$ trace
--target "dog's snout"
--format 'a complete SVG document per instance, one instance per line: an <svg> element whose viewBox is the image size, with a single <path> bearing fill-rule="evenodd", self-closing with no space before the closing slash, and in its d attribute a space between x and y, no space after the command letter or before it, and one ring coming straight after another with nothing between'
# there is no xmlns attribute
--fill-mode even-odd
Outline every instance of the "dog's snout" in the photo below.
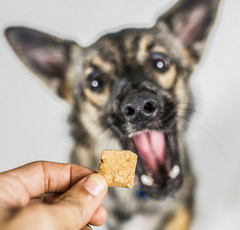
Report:
<svg viewBox="0 0 240 230"><path fill-rule="evenodd" d="M143 106L143 111L142 111L144 115L149 116L147 115L152 115L157 109L157 105L155 101L147 101Z"/></svg>
<svg viewBox="0 0 240 230"><path fill-rule="evenodd" d="M157 96L149 92L140 92L142 93L137 93L131 94L125 97L121 104L121 111L127 121L133 123L145 122L144 123L151 121L155 118L159 108L159 105Z"/></svg>

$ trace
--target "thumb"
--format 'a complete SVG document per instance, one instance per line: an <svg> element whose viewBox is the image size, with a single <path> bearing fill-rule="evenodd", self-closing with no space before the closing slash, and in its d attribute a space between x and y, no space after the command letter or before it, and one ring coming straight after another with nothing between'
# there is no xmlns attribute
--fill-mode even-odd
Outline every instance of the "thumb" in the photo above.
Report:
<svg viewBox="0 0 240 230"><path fill-rule="evenodd" d="M105 178L98 174L93 174L80 181L64 194L56 201L52 207L55 210L56 216L58 220L56 224L60 225L62 229L66 229L62 227L65 225L67 229L80 229L84 227L89 222L100 206L106 194L108 186ZM59 223L62 221L66 223Z"/></svg>

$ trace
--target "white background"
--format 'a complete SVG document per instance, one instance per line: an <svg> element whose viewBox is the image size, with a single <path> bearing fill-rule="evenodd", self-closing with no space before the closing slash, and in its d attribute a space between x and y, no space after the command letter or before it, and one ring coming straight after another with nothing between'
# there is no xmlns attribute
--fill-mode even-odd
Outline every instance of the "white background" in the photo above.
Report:
<svg viewBox="0 0 240 230"><path fill-rule="evenodd" d="M107 31L115 31L121 28L132 26L141 27L152 25L157 17L174 3L174 0L123 0L119 1L107 0L33 0L25 0L17 1L1 0L0 5L0 172L35 160L47 160L63 162L68 162L70 151L73 145L67 124L68 104L54 95L22 65L8 45L3 34L4 29L8 26L21 25L32 27L58 36L76 40L83 46L90 44ZM186 135L191 149L192 159L198 178L196 218L192 230L234 230L240 229L240 139L239 131L240 127L239 113L240 109L240 60L239 56L240 46L240 13L239 15L240 1L236 0L228 1L224 0L221 5L217 21L202 60L192 77L191 81L193 92L196 102L196 112L190 123L189 129Z"/></svg>

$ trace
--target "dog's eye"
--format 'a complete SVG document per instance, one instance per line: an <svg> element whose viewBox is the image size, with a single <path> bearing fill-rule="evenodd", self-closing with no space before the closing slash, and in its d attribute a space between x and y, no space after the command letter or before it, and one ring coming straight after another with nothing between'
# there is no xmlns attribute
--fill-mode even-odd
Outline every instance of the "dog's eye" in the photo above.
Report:
<svg viewBox="0 0 240 230"><path fill-rule="evenodd" d="M99 72L94 72L90 74L87 78L88 87L93 91L97 93L101 93L104 87L104 80L102 74Z"/></svg>
<svg viewBox="0 0 240 230"><path fill-rule="evenodd" d="M157 71L161 73L164 73L170 68L171 62L167 55L163 53L153 53L153 55L152 53L150 57L152 64L153 68Z"/></svg>

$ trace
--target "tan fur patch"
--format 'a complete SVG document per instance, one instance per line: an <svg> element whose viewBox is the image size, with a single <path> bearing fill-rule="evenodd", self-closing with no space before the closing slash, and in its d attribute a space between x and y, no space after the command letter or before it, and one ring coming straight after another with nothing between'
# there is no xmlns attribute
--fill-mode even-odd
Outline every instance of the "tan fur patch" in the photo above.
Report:
<svg viewBox="0 0 240 230"><path fill-rule="evenodd" d="M181 49L184 55L187 59L193 68L197 63L197 60L190 54L189 50L185 49L187 48L182 47L182 49Z"/></svg>
<svg viewBox="0 0 240 230"><path fill-rule="evenodd" d="M99 113L96 107L90 103L89 102L85 102L81 104L81 107L83 112L81 113L80 114L80 119L81 119L84 126L85 126L86 130L88 130L92 137L94 138L100 135L102 131L102 128L99 123Z"/></svg>
<svg viewBox="0 0 240 230"><path fill-rule="evenodd" d="M187 105L188 101L189 103L189 99L188 90L186 84L184 81L183 77L179 77L175 87L175 95L177 95L178 100L180 103L178 105L178 112L179 110L178 116L182 116L183 114L182 110L186 109Z"/></svg>
<svg viewBox="0 0 240 230"><path fill-rule="evenodd" d="M84 91L84 93L91 103L92 103L98 106L103 106L107 101L109 97L109 89L110 88L106 87L103 93L99 94L93 92L88 88L87 87Z"/></svg>
<svg viewBox="0 0 240 230"><path fill-rule="evenodd" d="M154 46L152 50L152 52L161 52L162 53L167 54L167 50L163 47L161 46Z"/></svg>
<svg viewBox="0 0 240 230"><path fill-rule="evenodd" d="M108 73L112 71L113 67L110 63L103 61L100 56L96 55L92 58L92 63L97 66L105 72Z"/></svg>
<svg viewBox="0 0 240 230"><path fill-rule="evenodd" d="M91 153L91 150L93 149L85 148L87 147L81 145L77 145L74 150L75 153L79 163L83 166L88 167L90 166L88 165L93 165L93 161L94 159Z"/></svg>
<svg viewBox="0 0 240 230"><path fill-rule="evenodd" d="M93 68L89 67L87 68L86 68L84 72L85 76L86 77L91 74L94 70Z"/></svg>
<svg viewBox="0 0 240 230"><path fill-rule="evenodd" d="M132 47L133 42L134 40L134 36L127 36L124 40L124 42L125 48L127 52L126 53L126 57L127 57L125 61L126 61L126 63L130 64L135 55L135 52L133 52Z"/></svg>
<svg viewBox="0 0 240 230"><path fill-rule="evenodd" d="M66 79L66 81L63 86L62 89L62 93L64 98L72 105L73 105L74 99L73 101L72 88L72 84L70 79Z"/></svg>
<svg viewBox="0 0 240 230"><path fill-rule="evenodd" d="M178 123L178 127L180 131L181 129L185 128L183 126L184 121L182 117L185 117L186 110L188 106L189 101L189 97L188 88L185 82L183 77L179 76L174 90L176 95L178 99L177 111L177 115L180 119Z"/></svg>
<svg viewBox="0 0 240 230"><path fill-rule="evenodd" d="M141 39L139 43L139 47L136 58L137 58L137 59L140 64L144 64L144 63L148 57L149 55L149 54L147 50L148 47L152 42L153 41L152 36L145 36L142 38Z"/></svg>
<svg viewBox="0 0 240 230"><path fill-rule="evenodd" d="M160 84L163 88L168 89L172 87L175 81L176 76L177 72L176 73L176 68L175 66L171 66L169 70L164 74L162 74L156 73L157 76L158 74L158 80Z"/></svg>
<svg viewBox="0 0 240 230"><path fill-rule="evenodd" d="M164 230L188 230L190 229L191 221L191 215L187 209L183 208L176 212L176 213L173 218L165 227Z"/></svg>

